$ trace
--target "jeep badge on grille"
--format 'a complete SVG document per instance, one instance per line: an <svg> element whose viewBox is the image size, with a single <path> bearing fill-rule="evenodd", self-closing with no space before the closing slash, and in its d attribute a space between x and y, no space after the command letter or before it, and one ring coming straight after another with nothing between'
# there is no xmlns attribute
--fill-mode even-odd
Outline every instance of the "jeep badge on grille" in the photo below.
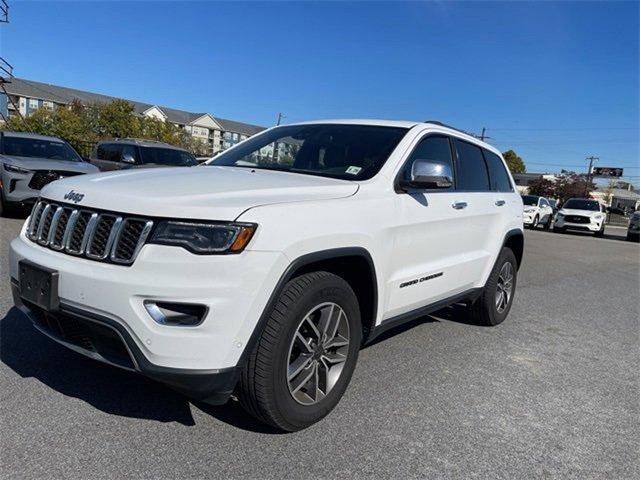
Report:
<svg viewBox="0 0 640 480"><path fill-rule="evenodd" d="M84 197L84 194L77 193L72 190L71 191L67 193L64 197L65 200L69 200L76 204L80 202Z"/></svg>

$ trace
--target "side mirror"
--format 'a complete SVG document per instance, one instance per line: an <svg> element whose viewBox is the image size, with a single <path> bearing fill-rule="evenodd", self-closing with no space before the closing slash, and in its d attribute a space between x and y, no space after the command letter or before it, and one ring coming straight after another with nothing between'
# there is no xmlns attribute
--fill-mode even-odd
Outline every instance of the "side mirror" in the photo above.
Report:
<svg viewBox="0 0 640 480"><path fill-rule="evenodd" d="M126 153L124 154L123 154L121 159L123 163L131 164L135 164L135 160L133 156L130 154Z"/></svg>
<svg viewBox="0 0 640 480"><path fill-rule="evenodd" d="M449 188L453 186L453 176L450 165L445 163L439 162L435 160L421 159L416 159L413 163L409 179L401 179L400 186L405 189L428 189Z"/></svg>

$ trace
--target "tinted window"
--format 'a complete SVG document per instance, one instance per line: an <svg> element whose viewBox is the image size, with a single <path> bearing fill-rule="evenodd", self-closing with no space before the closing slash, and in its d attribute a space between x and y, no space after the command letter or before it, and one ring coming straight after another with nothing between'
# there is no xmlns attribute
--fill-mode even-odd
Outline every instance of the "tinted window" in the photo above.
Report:
<svg viewBox="0 0 640 480"><path fill-rule="evenodd" d="M492 152L483 149L483 151L489 171L491 183L491 191L508 192L512 191L512 188L509 176L500 157Z"/></svg>
<svg viewBox="0 0 640 480"><path fill-rule="evenodd" d="M121 147L116 144L100 144L97 148L97 159L115 162L120 162L121 158Z"/></svg>
<svg viewBox="0 0 640 480"><path fill-rule="evenodd" d="M458 167L456 170L457 180L456 185L458 189L468 191L486 191L490 190L487 169L480 147L456 139L455 142L458 154Z"/></svg>
<svg viewBox="0 0 640 480"><path fill-rule="evenodd" d="M419 142L417 146L411 154L406 164L402 173L405 180L409 180L413 163L416 160L426 160L448 165L452 173L453 171L450 143L448 137L442 136L428 136Z"/></svg>
<svg viewBox="0 0 640 480"><path fill-rule="evenodd" d="M193 155L183 150L157 147L140 147L142 164L151 164L167 166L190 166L197 165L197 161Z"/></svg>
<svg viewBox="0 0 640 480"><path fill-rule="evenodd" d="M536 206L538 205L539 197L537 196L527 195L523 195L522 198L523 204L526 206Z"/></svg>
<svg viewBox="0 0 640 480"><path fill-rule="evenodd" d="M360 125L324 124L281 126L247 139L243 144L217 156L209 165L275 170L337 178L348 180L363 180L371 178L380 170L394 149L407 132L406 128Z"/></svg>
<svg viewBox="0 0 640 480"><path fill-rule="evenodd" d="M600 211L600 203L594 200L582 199L569 199L563 206L564 209L591 210L589 211Z"/></svg>
<svg viewBox="0 0 640 480"><path fill-rule="evenodd" d="M44 139L39 139L23 137L13 137L4 135L2 139L1 150L3 154L16 156L38 158L73 161L83 161L71 146L61 140L57 141Z"/></svg>
<svg viewBox="0 0 640 480"><path fill-rule="evenodd" d="M544 207L545 206L549 206L549 204L546 199L542 198L540 200L540 206Z"/></svg>

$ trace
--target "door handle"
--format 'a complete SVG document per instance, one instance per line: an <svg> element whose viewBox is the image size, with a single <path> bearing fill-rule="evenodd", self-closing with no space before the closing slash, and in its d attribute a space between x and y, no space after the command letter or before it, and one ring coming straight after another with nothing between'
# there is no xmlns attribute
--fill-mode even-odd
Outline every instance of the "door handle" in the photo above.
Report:
<svg viewBox="0 0 640 480"><path fill-rule="evenodd" d="M495 203L496 206L502 206L506 204L505 200L497 200Z"/></svg>
<svg viewBox="0 0 640 480"><path fill-rule="evenodd" d="M453 208L458 210L463 209L467 207L467 202L459 201L457 201L452 204L452 206Z"/></svg>

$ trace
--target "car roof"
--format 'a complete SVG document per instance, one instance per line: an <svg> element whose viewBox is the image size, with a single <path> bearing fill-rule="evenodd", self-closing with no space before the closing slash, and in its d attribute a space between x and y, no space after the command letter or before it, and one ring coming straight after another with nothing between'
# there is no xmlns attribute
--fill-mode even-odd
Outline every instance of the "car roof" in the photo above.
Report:
<svg viewBox="0 0 640 480"><path fill-rule="evenodd" d="M122 144L135 145L143 147L157 147L178 150L183 151L187 151L184 149L173 145L158 141L145 139L127 138L117 138L115 139L98 141L98 145L106 143L113 143Z"/></svg>
<svg viewBox="0 0 640 480"><path fill-rule="evenodd" d="M392 120L378 119L323 119L319 120L292 123L286 125L302 125L325 124L360 125L391 127L396 127L410 129L419 125L436 127L438 129L443 131L448 134L453 134L456 136L462 136L464 140L472 142L495 153L496 155L501 156L500 151L495 147L477 138L471 133L446 124L436 120L428 120L423 122L413 121Z"/></svg>
<svg viewBox="0 0 640 480"><path fill-rule="evenodd" d="M20 138L27 138L37 140L43 140L50 141L63 142L65 141L57 137L50 136L46 136L32 133L24 132L19 132L1 131L2 135L7 137Z"/></svg>

